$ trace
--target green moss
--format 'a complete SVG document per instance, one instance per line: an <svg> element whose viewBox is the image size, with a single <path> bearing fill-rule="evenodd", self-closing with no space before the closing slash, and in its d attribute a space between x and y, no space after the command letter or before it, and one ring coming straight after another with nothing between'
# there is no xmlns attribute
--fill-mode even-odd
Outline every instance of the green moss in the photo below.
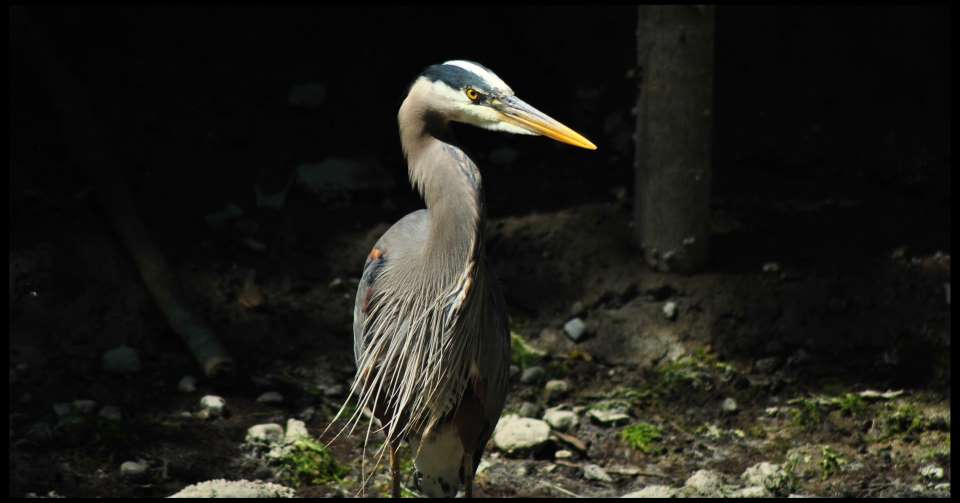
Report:
<svg viewBox="0 0 960 503"><path fill-rule="evenodd" d="M839 471L843 465L845 465L849 462L844 458L839 453L828 446L823 446L821 452L822 458L820 462L820 466L822 471L821 479L824 480L828 478Z"/></svg>
<svg viewBox="0 0 960 503"><path fill-rule="evenodd" d="M823 414L817 401L812 399L799 399L793 404L797 407L790 410L793 425L805 431L811 431L819 427L822 422Z"/></svg>
<svg viewBox="0 0 960 503"><path fill-rule="evenodd" d="M641 451L648 454L659 454L665 450L663 446L655 445L662 439L662 428L653 424L641 422L624 428L621 432L621 439L630 447Z"/></svg>
<svg viewBox="0 0 960 503"><path fill-rule="evenodd" d="M857 416L857 417L862 416L865 412L867 407L865 401L858 395L854 393L847 393L837 400L837 404L841 412L846 415Z"/></svg>
<svg viewBox="0 0 960 503"><path fill-rule="evenodd" d="M885 432L889 435L919 433L923 431L925 426L925 421L923 416L913 405L904 403L896 406L891 414L887 415L884 419Z"/></svg>
<svg viewBox="0 0 960 503"><path fill-rule="evenodd" d="M313 485L323 484L333 481L338 482L350 472L347 468L339 465L326 447L315 440L307 438L303 438L296 441L287 455L280 459L279 478L292 486L297 487L305 483Z"/></svg>
<svg viewBox="0 0 960 503"><path fill-rule="evenodd" d="M512 363L522 369L524 369L537 363L546 356L546 352L537 349L531 346L517 333L511 331L511 355Z"/></svg>

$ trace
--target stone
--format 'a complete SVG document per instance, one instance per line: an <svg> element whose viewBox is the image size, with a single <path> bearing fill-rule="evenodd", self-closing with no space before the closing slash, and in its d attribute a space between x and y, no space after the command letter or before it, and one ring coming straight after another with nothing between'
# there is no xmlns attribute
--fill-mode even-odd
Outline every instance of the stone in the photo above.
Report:
<svg viewBox="0 0 960 503"><path fill-rule="evenodd" d="M738 409L738 405L735 399L728 397L723 400L721 404L721 409L723 413L730 414L736 412Z"/></svg>
<svg viewBox="0 0 960 503"><path fill-rule="evenodd" d="M309 439L310 435L304 421L291 418L292 419L288 419L286 429L284 435L284 443L289 444L301 439Z"/></svg>
<svg viewBox="0 0 960 503"><path fill-rule="evenodd" d="M540 407L534 403L528 402L523 402L520 407L519 414L522 417L535 418L539 417L540 413Z"/></svg>
<svg viewBox="0 0 960 503"><path fill-rule="evenodd" d="M672 301L667 301L663 306L662 311L665 317L669 320L675 320L677 316L678 308L676 302Z"/></svg>
<svg viewBox="0 0 960 503"><path fill-rule="evenodd" d="M534 450L546 444L549 440L550 427L547 423L541 420L529 418L523 418L511 414L501 418L497 425L493 436L494 442L498 449L508 454L522 453Z"/></svg>
<svg viewBox="0 0 960 503"><path fill-rule="evenodd" d="M601 467L595 464L588 464L583 467L583 474L585 479L603 482L613 482L613 478Z"/></svg>
<svg viewBox="0 0 960 503"><path fill-rule="evenodd" d="M631 418L628 414L621 410L612 409L592 409L588 411L588 416L595 422L602 425L612 425L626 422Z"/></svg>
<svg viewBox="0 0 960 503"><path fill-rule="evenodd" d="M543 380L546 375L545 371L542 367L536 366L532 366L523 370L519 381L524 384L536 384Z"/></svg>
<svg viewBox="0 0 960 503"><path fill-rule="evenodd" d="M146 462L138 461L126 461L121 464L120 469L121 474L123 477L136 478L143 476L147 471L149 467Z"/></svg>
<svg viewBox="0 0 960 503"><path fill-rule="evenodd" d="M116 406L104 406L100 411L99 416L106 419L116 421L120 421L122 418L122 413L120 408Z"/></svg>
<svg viewBox="0 0 960 503"><path fill-rule="evenodd" d="M771 497L770 492L765 488L761 486L747 486L749 487L740 488L733 492L731 496L735 498L766 498Z"/></svg>
<svg viewBox="0 0 960 503"><path fill-rule="evenodd" d="M573 430L578 426L579 422L578 415L569 410L549 409L545 413L542 419L548 423L552 428L559 431L566 432Z"/></svg>
<svg viewBox="0 0 960 503"><path fill-rule="evenodd" d="M571 340L578 342L583 338L586 333L586 325L582 319L578 317L575 317L567 322L564 326L564 331Z"/></svg>
<svg viewBox="0 0 960 503"><path fill-rule="evenodd" d="M774 371L779 368L782 362L781 358L775 356L759 359L754 363L754 370L761 373L770 373Z"/></svg>
<svg viewBox="0 0 960 503"><path fill-rule="evenodd" d="M134 349L127 346L120 346L104 353L102 360L103 370L109 373L122 374L139 372L141 366L138 354Z"/></svg>
<svg viewBox="0 0 960 503"><path fill-rule="evenodd" d="M683 486L698 495L705 496L719 496L722 484L719 474L711 470L701 469L696 472L688 478Z"/></svg>
<svg viewBox="0 0 960 503"><path fill-rule="evenodd" d="M188 375L181 378L178 384L178 391L185 393L190 393L196 391L196 379L193 377Z"/></svg>
<svg viewBox="0 0 960 503"><path fill-rule="evenodd" d="M282 403L284 399L282 395L278 392L273 391L269 391L264 393L257 398L257 402L262 403L269 404L273 404Z"/></svg>
<svg viewBox="0 0 960 503"><path fill-rule="evenodd" d="M779 264L775 262L768 262L763 264L762 269L763 273L775 273L779 272L781 268Z"/></svg>
<svg viewBox="0 0 960 503"><path fill-rule="evenodd" d="M284 431L281 425L274 423L268 423L264 424L260 424L249 427L244 441L251 444L256 444L269 445L281 442L284 438Z"/></svg>
<svg viewBox="0 0 960 503"><path fill-rule="evenodd" d="M211 417L217 417L222 415L225 407L225 400L221 397L213 395L207 395L202 397L200 401L201 411L205 411Z"/></svg>
<svg viewBox="0 0 960 503"><path fill-rule="evenodd" d="M278 498L292 498L296 495L294 490L277 484L258 481L238 480L230 481L218 479L191 485L170 496L172 498Z"/></svg>
<svg viewBox="0 0 960 503"><path fill-rule="evenodd" d="M924 466L920 469L920 475L926 479L935 480L942 480L945 474L943 468L937 465L933 464L928 465Z"/></svg>
<svg viewBox="0 0 960 503"><path fill-rule="evenodd" d="M676 496L678 491L677 489L669 486L661 485L650 485L638 491L626 494L621 497L626 498L672 498Z"/></svg>
<svg viewBox="0 0 960 503"><path fill-rule="evenodd" d="M777 493L788 488L786 486L789 481L789 475L779 465L766 462L761 462L748 467L743 473L740 478L749 486L759 486L773 493Z"/></svg>
<svg viewBox="0 0 960 503"><path fill-rule="evenodd" d="M97 403L92 400L75 400L72 404L73 409L82 414L91 414L96 409Z"/></svg>
<svg viewBox="0 0 960 503"><path fill-rule="evenodd" d="M564 380L550 380L545 385L544 390L546 401L549 402L564 395L568 392L570 387L568 382Z"/></svg>
<svg viewBox="0 0 960 503"><path fill-rule="evenodd" d="M557 450L554 454L555 459L568 459L572 458L573 454L573 452L569 450L563 449L559 450Z"/></svg>

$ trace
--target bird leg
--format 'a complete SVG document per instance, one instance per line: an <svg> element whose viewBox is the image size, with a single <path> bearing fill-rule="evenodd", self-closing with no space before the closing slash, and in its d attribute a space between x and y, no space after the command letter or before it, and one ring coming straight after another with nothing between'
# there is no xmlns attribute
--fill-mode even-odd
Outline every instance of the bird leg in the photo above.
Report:
<svg viewBox="0 0 960 503"><path fill-rule="evenodd" d="M400 483L400 465L398 455L399 447L399 443L390 442L389 452L390 450L390 460L392 479L392 498L401 498Z"/></svg>
<svg viewBox="0 0 960 503"><path fill-rule="evenodd" d="M473 483L474 475L473 454L468 452L463 454L462 463L462 468L465 478L463 482L465 490L465 498L473 498Z"/></svg>

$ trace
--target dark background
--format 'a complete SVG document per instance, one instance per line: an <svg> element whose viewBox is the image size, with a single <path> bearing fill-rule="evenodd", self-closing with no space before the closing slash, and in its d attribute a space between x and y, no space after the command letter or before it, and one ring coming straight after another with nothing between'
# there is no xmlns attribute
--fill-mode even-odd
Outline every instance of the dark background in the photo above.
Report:
<svg viewBox="0 0 960 503"><path fill-rule="evenodd" d="M146 219L158 205L166 216L152 225L190 228L203 222L194 217L222 206L222 201L252 198L251 184L266 173L283 173L297 162L375 154L394 178L399 216L420 204L406 183L396 128L395 113L409 83L424 66L449 59L474 59L495 70L526 100L585 134L601 148L596 154L573 150L547 141L459 128L484 170L489 212L495 217L605 198L612 187L631 189L636 10L632 7L385 7L369 8L141 7L103 6L99 7L30 7L33 22L47 26L62 60L86 85L94 108L112 136L115 157L138 195ZM926 197L948 198L951 92L949 7L722 7L717 11L715 193L747 195L881 197L892 187L914 186ZM10 68L12 206L23 202L25 188L42 192L83 183L83 175L63 162L63 135L42 81L13 49ZM318 111L290 108L285 96L293 83L322 82L328 96ZM503 144L522 152L516 166L501 170L483 163L485 153Z"/></svg>

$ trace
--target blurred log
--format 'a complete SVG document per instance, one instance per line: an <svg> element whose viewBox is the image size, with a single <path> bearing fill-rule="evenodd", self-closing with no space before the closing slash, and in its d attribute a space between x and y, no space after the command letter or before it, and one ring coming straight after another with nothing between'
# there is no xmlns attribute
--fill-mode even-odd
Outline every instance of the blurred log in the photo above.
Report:
<svg viewBox="0 0 960 503"><path fill-rule="evenodd" d="M712 150L714 45L714 6L662 6L640 5L637 33L640 75L637 117L634 218L636 239L644 251L645 261L659 271L694 272L704 267L708 257L709 214Z"/></svg>
<svg viewBox="0 0 960 503"><path fill-rule="evenodd" d="M106 130L98 118L81 83L56 56L52 41L43 28L31 22L27 10L21 6L10 6L10 46L23 54L27 63L35 67L47 84L50 96L59 111L64 139L71 158L85 169L95 185L98 200L127 249L132 254L145 285L173 330L180 335L208 377L227 377L235 372L234 361L206 323L189 308L177 286L176 278L159 249L154 243L137 215L128 189L110 159Z"/></svg>

